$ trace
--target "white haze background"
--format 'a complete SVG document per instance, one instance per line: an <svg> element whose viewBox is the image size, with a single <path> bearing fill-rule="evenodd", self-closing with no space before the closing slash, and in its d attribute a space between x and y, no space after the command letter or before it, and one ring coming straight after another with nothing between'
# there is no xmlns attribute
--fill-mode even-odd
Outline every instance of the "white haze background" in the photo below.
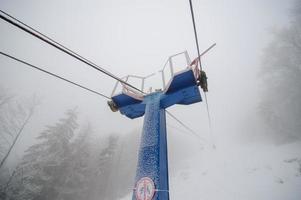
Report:
<svg viewBox="0 0 301 200"><path fill-rule="evenodd" d="M298 163L284 161L301 156L300 143L277 146L264 137L257 114L257 110L261 85L258 76L263 49L269 42L274 28L287 26L293 1L267 0L262 1L234 0L195 0L194 5L201 51L216 42L217 46L203 58L203 66L209 77L209 86L208 101L212 118L213 136L209 133L205 102L188 106L175 106L169 109L194 130L209 142L201 149L198 142L192 137L170 129L169 136L170 199L255 199L259 200L274 199L300 200L301 196L301 177L296 175ZM167 0L139 1L135 0L89 1L54 0L50 1L30 0L26 1L8 0L0 0L0 8L32 26L120 77L130 74L147 75L160 69L169 55L187 50L192 58L196 57L196 50L188 1L178 0ZM42 102L34 116L34 118L20 138L8 161L8 165L15 165L23 154L24 150L35 142L36 133L40 132L46 124L51 124L63 115L65 109L76 106L79 108L81 120L90 120L100 133L106 134L117 133L123 136L135 129L141 130L143 119L130 120L117 113L113 113L107 108L105 100L36 71L0 56L0 85L12 93L25 98L33 94L39 96ZM11 54L98 91L110 95L115 81L105 76L21 31L0 20L0 50ZM184 129L171 119L168 119L168 124ZM211 149L212 141L217 147L216 151ZM123 199L132 199L130 195Z"/></svg>

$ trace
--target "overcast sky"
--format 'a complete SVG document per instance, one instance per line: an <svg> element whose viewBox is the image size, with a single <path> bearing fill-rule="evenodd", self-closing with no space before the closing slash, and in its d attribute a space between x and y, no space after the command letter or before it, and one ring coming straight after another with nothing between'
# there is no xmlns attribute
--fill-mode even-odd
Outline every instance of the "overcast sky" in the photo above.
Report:
<svg viewBox="0 0 301 200"><path fill-rule="evenodd" d="M53 0L49 1L33 0L0 0L0 8L94 62L120 77L130 74L140 75L144 76L159 70L170 55L187 50L192 58L196 57L196 50L188 0L154 0L150 1L126 0L112 0L108 1L98 0L83 1L73 0ZM216 47L203 57L203 66L209 78L209 88L208 99L215 139L222 144L226 139L233 140L239 135L243 134L246 122L255 115L258 98L260 83L257 77L260 70L260 57L266 44L270 41L273 28L279 28L287 25L289 21L289 13L293 0L193 0L201 52L213 43L217 43ZM55 122L58 118L63 116L65 109L78 106L82 120L90 120L94 126L98 128L100 134L113 132L126 133L142 126L142 119L131 120L117 113L112 113L108 108L104 99L34 70L28 68L21 64L0 56L0 85L19 97L24 98L37 94L42 99L42 103L37 110L33 121L19 142L30 144L34 136L42 130L45 125ZM79 62L7 23L0 19L0 50L17 57L110 96L115 81ZM209 139L208 124L205 102L187 106L173 106L170 110L178 117L204 137ZM170 120L173 125L177 123Z"/></svg>

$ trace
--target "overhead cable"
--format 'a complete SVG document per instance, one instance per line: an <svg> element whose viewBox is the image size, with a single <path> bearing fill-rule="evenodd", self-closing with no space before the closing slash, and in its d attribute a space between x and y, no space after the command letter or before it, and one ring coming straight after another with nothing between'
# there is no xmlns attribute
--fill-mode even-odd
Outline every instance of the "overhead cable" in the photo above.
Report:
<svg viewBox="0 0 301 200"><path fill-rule="evenodd" d="M27 62L23 60L17 58L1 51L0 50L0 54L16 61L22 63L27 66L38 70L52 76L57 78L74 85L88 91L100 96L101 96L107 99L111 99L111 98L105 95L93 90L81 85L67 79L53 73L45 70L41 68Z"/></svg>
<svg viewBox="0 0 301 200"><path fill-rule="evenodd" d="M197 33L196 27L194 14L192 0L189 0L190 6L191 15L193 24L195 40L197 49L199 63L200 65L200 69L202 72L202 66L200 53L199 49L199 45ZM212 126L210 113L209 108L206 92L204 92L205 99L206 103L207 113L209 126L210 134L212 138L213 146L215 148L214 140L213 139ZM212 49L211 48L216 45L214 44L208 49Z"/></svg>
<svg viewBox="0 0 301 200"><path fill-rule="evenodd" d="M181 129L168 123L167 122L167 126L175 130L176 130L181 133L186 133L191 135L189 136L192 136L201 140L202 142L207 143L206 139L197 135L191 133L190 131L184 130Z"/></svg>
<svg viewBox="0 0 301 200"><path fill-rule="evenodd" d="M116 80L134 89L143 93L143 91L128 83L118 77L101 67L92 62L76 53L63 45L55 41L49 37L44 34L43 34L30 26L24 23L16 18L1 10L0 11L0 18L9 23L22 30L35 37L67 54L80 61L99 71Z"/></svg>
<svg viewBox="0 0 301 200"><path fill-rule="evenodd" d="M195 136L201 139L202 139L197 133L186 125L174 115L172 114L167 110L166 109L166 113L174 119L186 129Z"/></svg>
<svg viewBox="0 0 301 200"><path fill-rule="evenodd" d="M54 47L67 54L88 65L93 68L101 72L122 83L134 89L143 93L145 93L144 92L114 75L101 67L92 62L61 44L52 39L44 34L21 21L6 12L0 10L0 18L9 23L24 31L33 36ZM29 63L7 54L6 53L0 52L1 54L19 62L48 74L65 81L77 86L81 88L96 94L108 99L110 99L109 97L100 93L85 87L52 73L42 69ZM196 134L196 133L179 120L173 115L171 113L167 111L167 113L180 123L181 125L191 132L191 133Z"/></svg>
<svg viewBox="0 0 301 200"><path fill-rule="evenodd" d="M21 126L15 137L12 142L12 143L4 157L2 159L0 163L0 169L1 169L11 152L17 141L25 127L28 122L32 116L33 113L31 111Z"/></svg>
<svg viewBox="0 0 301 200"><path fill-rule="evenodd" d="M201 62L200 53L198 40L196 27L195 22L194 13L193 9L192 0L189 0L190 6L191 15L193 24L195 38L197 50L199 60L200 68L202 71L202 66Z"/></svg>

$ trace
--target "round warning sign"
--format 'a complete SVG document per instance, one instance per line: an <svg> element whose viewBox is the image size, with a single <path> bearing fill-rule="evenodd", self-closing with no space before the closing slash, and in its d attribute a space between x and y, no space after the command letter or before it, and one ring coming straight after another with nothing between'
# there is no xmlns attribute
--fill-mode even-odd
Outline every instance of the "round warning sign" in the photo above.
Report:
<svg viewBox="0 0 301 200"><path fill-rule="evenodd" d="M155 192L155 185L152 179L148 177L143 177L137 182L136 187L136 199L139 200L152 200L153 197Z"/></svg>

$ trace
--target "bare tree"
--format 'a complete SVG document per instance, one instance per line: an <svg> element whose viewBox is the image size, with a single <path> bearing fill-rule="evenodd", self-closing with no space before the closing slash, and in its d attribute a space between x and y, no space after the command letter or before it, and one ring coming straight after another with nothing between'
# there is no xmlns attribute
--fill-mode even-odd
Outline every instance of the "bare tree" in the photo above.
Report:
<svg viewBox="0 0 301 200"><path fill-rule="evenodd" d="M35 107L39 104L38 103L36 96L27 101L20 103L16 101L11 96L4 94L0 94L0 100L2 107L0 114L0 147L1 145L0 152L0 171L11 152L21 134L24 130L25 127L28 123L34 112Z"/></svg>

